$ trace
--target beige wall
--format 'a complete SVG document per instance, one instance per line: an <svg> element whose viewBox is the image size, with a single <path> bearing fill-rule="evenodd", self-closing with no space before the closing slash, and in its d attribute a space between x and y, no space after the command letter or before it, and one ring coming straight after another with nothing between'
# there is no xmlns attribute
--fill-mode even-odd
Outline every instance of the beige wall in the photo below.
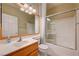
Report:
<svg viewBox="0 0 79 59"><path fill-rule="evenodd" d="M7 4L2 4L2 12L10 15L16 16L18 18L19 28L19 33L22 34L26 34L27 28L26 29L27 22L33 23L34 25L34 15L30 15L21 11L17 8L14 7ZM34 29L33 30L34 32Z"/></svg>
<svg viewBox="0 0 79 59"><path fill-rule="evenodd" d="M47 15L54 14L55 13L62 12L67 10L71 10L75 8L79 8L79 4L71 3L65 3L55 6L51 5L54 7L52 7L47 10Z"/></svg>

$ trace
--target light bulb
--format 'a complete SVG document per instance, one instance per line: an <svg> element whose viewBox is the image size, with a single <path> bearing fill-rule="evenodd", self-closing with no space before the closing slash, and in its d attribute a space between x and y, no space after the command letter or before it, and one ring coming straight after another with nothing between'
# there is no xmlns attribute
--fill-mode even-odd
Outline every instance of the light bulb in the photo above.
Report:
<svg viewBox="0 0 79 59"><path fill-rule="evenodd" d="M26 10L24 11L27 13L30 11Z"/></svg>
<svg viewBox="0 0 79 59"><path fill-rule="evenodd" d="M33 9L33 13L36 13L36 9Z"/></svg>
<svg viewBox="0 0 79 59"><path fill-rule="evenodd" d="M36 9L33 9L33 12L36 12Z"/></svg>
<svg viewBox="0 0 79 59"><path fill-rule="evenodd" d="M32 12L29 12L29 14L32 14Z"/></svg>
<svg viewBox="0 0 79 59"><path fill-rule="evenodd" d="M34 9L30 6L29 9L30 10Z"/></svg>
<svg viewBox="0 0 79 59"><path fill-rule="evenodd" d="M24 8L20 8L21 11L24 11Z"/></svg>
<svg viewBox="0 0 79 59"><path fill-rule="evenodd" d="M47 21L51 21L48 17L47 20Z"/></svg>
<svg viewBox="0 0 79 59"><path fill-rule="evenodd" d="M26 4L24 4L24 8L28 8L29 6Z"/></svg>

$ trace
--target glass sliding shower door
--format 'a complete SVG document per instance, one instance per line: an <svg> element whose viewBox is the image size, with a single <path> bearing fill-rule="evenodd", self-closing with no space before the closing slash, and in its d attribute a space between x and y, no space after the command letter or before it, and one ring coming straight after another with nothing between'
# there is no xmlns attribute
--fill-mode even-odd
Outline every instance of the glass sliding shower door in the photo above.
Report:
<svg viewBox="0 0 79 59"><path fill-rule="evenodd" d="M75 23L76 15L76 11L71 11L67 12L59 14L53 16L47 17L47 21L46 32L47 30L46 34L47 32L46 36L47 34L46 38L46 42L57 45L68 48L75 49L76 46L75 45L76 38L75 37L75 32L76 34L75 29L76 31L75 26L76 28Z"/></svg>

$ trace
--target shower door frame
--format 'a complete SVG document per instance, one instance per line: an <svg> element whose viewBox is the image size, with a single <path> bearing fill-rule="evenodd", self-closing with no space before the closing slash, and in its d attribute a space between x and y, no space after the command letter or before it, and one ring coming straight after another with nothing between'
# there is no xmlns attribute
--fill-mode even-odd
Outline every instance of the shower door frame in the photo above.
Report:
<svg viewBox="0 0 79 59"><path fill-rule="evenodd" d="M79 10L79 8L77 8L75 9L69 10L62 12L57 13L46 16L46 19L49 17L58 15L70 12L75 11L75 49L67 47L61 45L55 44L54 45L66 48L73 50L77 50L77 10ZM46 29L46 34L47 32L47 28ZM47 43L49 42L46 42L46 39L45 42ZM47 24L47 19L46 22ZM47 38L47 33L46 36ZM45 26L47 27L47 25ZM52 44L51 42L50 44Z"/></svg>

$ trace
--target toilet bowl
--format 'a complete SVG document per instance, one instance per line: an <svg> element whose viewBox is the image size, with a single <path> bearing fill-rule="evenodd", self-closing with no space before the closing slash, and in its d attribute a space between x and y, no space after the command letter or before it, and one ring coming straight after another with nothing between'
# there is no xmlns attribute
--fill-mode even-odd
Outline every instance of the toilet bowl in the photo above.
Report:
<svg viewBox="0 0 79 59"><path fill-rule="evenodd" d="M43 55L47 55L48 46L45 44L40 44L39 47L39 52L43 54Z"/></svg>
<svg viewBox="0 0 79 59"><path fill-rule="evenodd" d="M48 46L45 44L40 44L39 47L40 49L44 49L44 50L48 49Z"/></svg>

